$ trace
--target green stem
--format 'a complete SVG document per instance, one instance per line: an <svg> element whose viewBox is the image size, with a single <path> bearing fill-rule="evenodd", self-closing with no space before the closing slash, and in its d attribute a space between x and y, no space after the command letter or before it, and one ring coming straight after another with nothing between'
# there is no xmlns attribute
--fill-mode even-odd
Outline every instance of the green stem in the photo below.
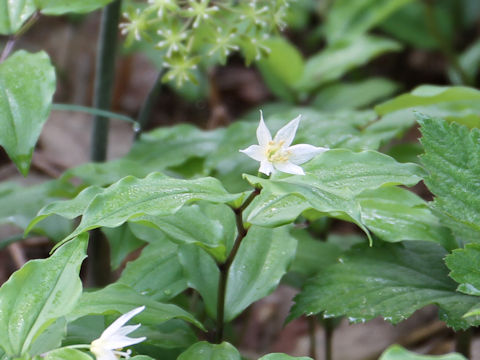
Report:
<svg viewBox="0 0 480 360"><path fill-rule="evenodd" d="M470 359L471 355L472 328L468 328L470 329L457 331L455 335L456 338L455 351L461 354L468 359Z"/></svg>
<svg viewBox="0 0 480 360"><path fill-rule="evenodd" d="M140 137L141 133L148 125L149 121L151 117L151 114L154 104L158 97L161 91L163 85L161 80L163 76L164 72L162 69L159 73L142 106L139 114L137 119L138 129L135 133L135 139L138 139Z"/></svg>
<svg viewBox="0 0 480 360"><path fill-rule="evenodd" d="M217 306L217 323L216 342L220 344L223 340L224 334L224 314L226 290L227 285L228 273L231 266L240 247L242 241L246 236L248 231L245 227L243 221L243 211L247 208L254 198L260 194L261 189L255 189L243 203L239 208L233 209L235 214L237 229L237 235L233 247L224 263L218 264L218 266L220 273L218 285Z"/></svg>
<svg viewBox="0 0 480 360"><path fill-rule="evenodd" d="M118 25L121 7L121 0L116 0L103 8L98 45L96 67L96 72L93 107L102 110L110 110L111 105L113 85L115 72L115 63ZM95 286L102 286L108 284L111 279L111 274L109 260L109 250L108 243L98 228L91 232L88 252L89 258L87 271L90 285ZM96 115L94 119L92 133L91 153L90 157L93 162L102 162L106 161L109 119L107 117Z"/></svg>
<svg viewBox="0 0 480 360"><path fill-rule="evenodd" d="M431 35L434 37L440 47L441 50L449 62L455 70L459 75L464 85L471 85L474 83L470 77L465 71L461 65L457 55L451 46L448 40L444 36L441 31L439 27L435 16L434 7L431 0L424 0L425 7L425 11L426 23Z"/></svg>
<svg viewBox="0 0 480 360"><path fill-rule="evenodd" d="M121 0L116 0L104 8L102 15L100 32L97 51L96 72L93 104L93 108L110 111L115 71L115 63L117 39L117 33L121 7ZM109 119L107 117L95 115L92 133L91 156L91 160L95 162L102 162L106 160L106 154L107 148Z"/></svg>

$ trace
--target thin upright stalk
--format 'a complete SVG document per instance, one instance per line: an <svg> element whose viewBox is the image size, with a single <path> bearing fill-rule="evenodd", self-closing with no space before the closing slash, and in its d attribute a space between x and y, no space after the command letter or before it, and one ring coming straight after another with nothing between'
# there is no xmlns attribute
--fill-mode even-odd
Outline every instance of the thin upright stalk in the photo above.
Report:
<svg viewBox="0 0 480 360"><path fill-rule="evenodd" d="M137 120L138 127L135 133L135 138L136 140L140 137L141 133L147 127L150 120L152 111L154 104L158 97L161 91L162 87L162 82L161 80L163 76L164 72L162 69L159 73L142 106L139 113Z"/></svg>
<svg viewBox="0 0 480 360"><path fill-rule="evenodd" d="M115 65L118 25L121 7L121 0L116 0L103 9L101 21L97 52L96 71L93 105L95 109L110 110L115 72ZM89 256L88 267L88 281L91 286L102 286L108 284L111 279L108 242L98 229L91 232L88 252ZM109 119L102 116L94 116L91 141L91 152L90 157L93 162L103 162L106 160L108 140Z"/></svg>
<svg viewBox="0 0 480 360"><path fill-rule="evenodd" d="M223 340L224 334L224 316L226 289L229 270L233 262L240 247L242 240L244 239L248 232L243 223L243 213L256 196L260 194L261 189L255 189L243 203L239 208L233 209L236 218L237 232L237 236L231 251L224 263L218 264L218 266L220 273L218 285L217 306L217 323L216 342L220 344Z"/></svg>
<svg viewBox="0 0 480 360"><path fill-rule="evenodd" d="M324 355L325 360L332 360L332 343L333 339L334 327L333 319L324 319L325 342L325 357Z"/></svg>
<svg viewBox="0 0 480 360"><path fill-rule="evenodd" d="M470 328L471 329L461 330L455 333L456 340L455 347L455 351L461 354L468 359L472 358L471 357L471 349L472 333L472 329Z"/></svg>
<svg viewBox="0 0 480 360"><path fill-rule="evenodd" d="M110 110L112 98L113 86L115 74L115 63L117 43L118 24L120 15L121 5L121 0L116 0L104 8L102 15L100 31L97 52L96 70L93 107L97 109L106 110ZM91 160L97 162L102 162L106 160L107 147L108 143L108 133L109 119L102 116L95 116L92 132L91 155Z"/></svg>
<svg viewBox="0 0 480 360"><path fill-rule="evenodd" d="M33 24L35 24L38 19L40 15L41 14L37 11L29 18L15 34L10 36L5 46L0 55L0 63L2 63L9 55L13 50L16 42L18 38L22 36L24 33L28 31Z"/></svg>
<svg viewBox="0 0 480 360"><path fill-rule="evenodd" d="M310 316L311 317L307 317L308 326L309 340L309 355L312 359L316 359L317 350L316 343L316 320L314 317Z"/></svg>

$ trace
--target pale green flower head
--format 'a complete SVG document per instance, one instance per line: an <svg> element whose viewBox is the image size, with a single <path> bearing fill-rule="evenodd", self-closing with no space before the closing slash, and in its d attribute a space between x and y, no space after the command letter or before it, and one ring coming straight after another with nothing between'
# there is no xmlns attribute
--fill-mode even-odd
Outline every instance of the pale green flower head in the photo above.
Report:
<svg viewBox="0 0 480 360"><path fill-rule="evenodd" d="M259 172L269 175L277 171L298 175L305 175L304 170L299 165L308 161L315 156L330 149L322 147L317 147L307 144L299 144L291 146L297 130L300 121L301 115L292 120L278 131L273 139L264 121L262 111L260 111L260 122L256 132L259 145L254 145L239 151L260 162Z"/></svg>
<svg viewBox="0 0 480 360"><path fill-rule="evenodd" d="M122 358L129 359L130 357L131 351L121 351L122 348L139 343L145 340L146 337L132 338L125 336L137 329L142 324L124 326L128 321L136 315L144 310L146 306L142 306L132 310L121 316L108 327L105 330L98 339L94 340L90 345L90 350L95 356L97 360L117 360Z"/></svg>

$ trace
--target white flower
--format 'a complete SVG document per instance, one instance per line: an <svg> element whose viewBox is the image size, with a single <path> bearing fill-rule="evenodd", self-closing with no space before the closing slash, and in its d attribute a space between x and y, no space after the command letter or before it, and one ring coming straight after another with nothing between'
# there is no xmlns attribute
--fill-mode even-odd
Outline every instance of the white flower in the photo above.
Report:
<svg viewBox="0 0 480 360"><path fill-rule="evenodd" d="M301 115L292 120L278 131L273 139L264 121L262 111L260 111L260 122L256 132L259 145L252 145L245 149L239 151L260 162L260 167L259 172L269 175L276 170L290 174L305 175L304 170L298 165L306 162L311 159L316 155L328 150L328 148L318 147L306 144L301 144L290 146L295 136L299 123Z"/></svg>
<svg viewBox="0 0 480 360"><path fill-rule="evenodd" d="M90 346L90 350L95 356L97 360L117 360L123 357L126 359L130 358L131 351L129 350L125 352L120 350L125 347L145 341L146 337L136 338L131 338L126 335L140 327L141 324L124 326L130 319L145 309L145 305L132 310L121 316L115 321L103 332L99 338L93 341Z"/></svg>

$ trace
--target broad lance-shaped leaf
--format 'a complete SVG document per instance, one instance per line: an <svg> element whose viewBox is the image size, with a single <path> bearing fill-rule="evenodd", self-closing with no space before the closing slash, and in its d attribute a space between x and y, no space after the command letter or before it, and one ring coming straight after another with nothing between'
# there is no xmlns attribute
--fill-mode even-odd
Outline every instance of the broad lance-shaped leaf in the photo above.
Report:
<svg viewBox="0 0 480 360"><path fill-rule="evenodd" d="M177 360L241 360L241 356L237 349L232 345L230 343L224 342L220 344L213 344L203 341L195 344L190 347L179 356Z"/></svg>
<svg viewBox="0 0 480 360"><path fill-rule="evenodd" d="M446 251L437 244L428 242L406 242L394 244L384 243L377 247L371 248L365 245L355 247L339 259L339 263L331 266L307 282L303 290L295 299L296 303L292 309L290 320L303 314L311 315L323 312L326 317L348 316L349 320L353 322L367 321L380 316L394 324L406 319L419 309L430 304L436 304L440 310L440 317L449 326L457 330L480 324L480 318L463 318L464 314L474 305L478 303L478 298L456 292L457 284L448 277L448 270L443 261Z"/></svg>
<svg viewBox="0 0 480 360"><path fill-rule="evenodd" d="M176 125L176 126L159 128L147 133L143 133L141 137L133 146L130 152L123 158L105 163L88 163L69 170L65 173L66 177L76 176L88 184L103 185L109 185L128 175L143 177L154 171L163 171L167 169L177 172L178 167L193 159L201 159L216 151L219 141L224 138L225 129L217 129L209 131L203 131L194 126L186 124Z"/></svg>
<svg viewBox="0 0 480 360"><path fill-rule="evenodd" d="M361 208L355 196L366 190L375 189L384 186L401 184L410 186L415 184L422 179L423 171L417 164L400 164L389 156L373 151L366 151L357 153L342 149L328 151L318 156L303 166L306 176L293 176L281 174L270 179L263 179L248 175L243 176L254 186L261 186L264 190L247 209L244 217L246 222L263 226L276 226L294 221L302 212L308 209L313 209L318 212L354 222L369 234L361 217Z"/></svg>
<svg viewBox="0 0 480 360"><path fill-rule="evenodd" d="M360 194L356 199L360 202L362 219L368 228L372 232L383 240L389 242L397 242L405 240L421 240L437 242L447 249L457 248L458 244L454 240L450 230L442 226L437 218L432 214L425 201L412 192L399 187L386 187L373 190L369 190Z"/></svg>
<svg viewBox="0 0 480 360"><path fill-rule="evenodd" d="M7 224L13 224L21 229L25 229L43 206L57 199L58 190L68 190L63 188L64 183L54 180L26 187L13 182L3 182L0 186L0 225ZM37 234L45 235L54 240L59 241L72 231L72 226L71 222L56 216L49 219L38 226L34 226L32 231Z"/></svg>
<svg viewBox="0 0 480 360"><path fill-rule="evenodd" d="M288 226L274 229L255 227L250 228L239 249L228 274L225 307L225 322L233 319L252 303L266 296L274 290L287 270L294 257L297 243L295 239L289 233ZM201 294L206 306L207 311L211 317L216 318L216 308L219 272L214 260L202 250L195 246L190 245L179 248L180 260L185 270L185 275L191 287L196 289Z"/></svg>
<svg viewBox="0 0 480 360"><path fill-rule="evenodd" d="M67 0L69 1L61 0L33 0L38 9L44 14L49 15L60 15L68 13L87 13L93 11L102 7L113 1L111 0Z"/></svg>
<svg viewBox="0 0 480 360"><path fill-rule="evenodd" d="M46 353L44 357L42 357L42 359L47 360L92 360L92 358L84 352L81 351L76 349L66 348L60 348Z"/></svg>
<svg viewBox="0 0 480 360"><path fill-rule="evenodd" d="M145 295L142 295L127 285L115 283L97 291L84 293L73 310L68 315L68 320L72 321L86 315L104 315L114 313L118 313L123 314L139 306L145 305L146 309L140 314L135 317L144 324L158 324L176 318L184 320L189 322L201 329L204 329L202 324L199 322L189 313L177 306L172 304L166 304L158 302Z"/></svg>
<svg viewBox="0 0 480 360"><path fill-rule="evenodd" d="M157 301L165 301L169 300L177 295L187 288L187 282L184 276L182 267L177 256L178 250L178 246L165 239L163 241L158 239L143 249L141 255L136 260L128 262L118 282L130 286L140 293L148 296Z"/></svg>
<svg viewBox="0 0 480 360"><path fill-rule="evenodd" d="M404 94L376 106L375 109L379 115L384 115L401 110L408 109L411 114L414 110L432 116L444 118L450 121L454 121L462 123L471 127L480 127L480 116L478 115L480 108L479 102L480 98L480 91L473 88L458 86L443 86L423 85L414 89L412 92Z"/></svg>
<svg viewBox="0 0 480 360"><path fill-rule="evenodd" d="M473 243L465 245L465 248L455 250L445 258L446 264L451 271L449 275L453 279L459 284L457 290L466 294L480 296L480 275L479 271L480 257L480 244Z"/></svg>
<svg viewBox="0 0 480 360"><path fill-rule="evenodd" d="M179 244L189 243L197 245L205 250L219 262L224 262L229 252L233 245L236 231L235 216L232 210L227 206L223 204L213 204L205 202L182 207L176 214L169 216L144 216L133 219L137 222L145 222L161 230L170 240Z"/></svg>
<svg viewBox="0 0 480 360"><path fill-rule="evenodd" d="M202 178L190 180L186 180L171 178L159 173L153 173L142 179L128 176L99 192L93 191L80 201L78 197L45 209L47 215L54 213L62 214L61 210L71 207L71 214L82 214L82 220L74 232L63 240L66 241L86 231L103 226L108 227L116 227L131 219L145 215L160 216L171 215L180 209L184 204L198 200L204 200L212 202L225 203L241 198L244 194L231 194L226 191L218 180L211 178ZM34 219L32 223L36 223L39 219ZM39 215L44 218L42 210Z"/></svg>
<svg viewBox="0 0 480 360"><path fill-rule="evenodd" d="M330 45L318 54L311 57L306 63L303 75L296 84L297 90L309 92L320 86L338 79L351 70L357 67L364 65L374 58L386 52L397 51L401 50L401 45L397 42L388 39L375 36L365 35L352 39L347 39Z"/></svg>
<svg viewBox="0 0 480 360"><path fill-rule="evenodd" d="M432 207L451 220L446 225L453 225L454 232L456 227L462 227L475 232L478 236L463 240L479 242L480 238L480 189L479 185L480 173L480 129L474 129L470 130L464 126L454 123L450 124L443 120L419 115L422 135L421 142L425 149L425 154L420 158L429 174L425 179L426 186L436 196Z"/></svg>
<svg viewBox="0 0 480 360"><path fill-rule="evenodd" d="M400 8L413 0L368 0L351 2L350 0L336 0L332 5L328 12L324 30L329 43L333 43L348 38L354 38L365 33L376 25L381 23Z"/></svg>
<svg viewBox="0 0 480 360"><path fill-rule="evenodd" d="M0 289L0 346L4 349L6 354L13 357L27 354L34 339L52 323L58 318L67 314L71 311L77 302L82 292L82 284L78 275L82 261L86 257L85 253L89 235L85 234L62 247L48 259L30 261L15 273L11 277Z"/></svg>
<svg viewBox="0 0 480 360"><path fill-rule="evenodd" d="M0 0L0 35L8 35L13 34L21 28L21 27L35 11L34 0L17 0L13 1L9 0Z"/></svg>
<svg viewBox="0 0 480 360"><path fill-rule="evenodd" d="M309 357L296 357L290 356L286 354L280 353L274 353L263 356L257 360L296 360L294 359L301 360L313 360Z"/></svg>
<svg viewBox="0 0 480 360"><path fill-rule="evenodd" d="M56 80L55 71L47 54L43 52L32 54L23 51L19 51L10 56L7 60L0 64L0 126L2 130L0 134L0 143L22 174L26 175L29 170L33 150L45 122L49 115L52 99L56 86Z"/></svg>
<svg viewBox="0 0 480 360"><path fill-rule="evenodd" d="M444 355L433 356L429 355L422 355L411 352L405 349L398 345L392 345L383 353L379 360L468 360L460 354L455 353Z"/></svg>

